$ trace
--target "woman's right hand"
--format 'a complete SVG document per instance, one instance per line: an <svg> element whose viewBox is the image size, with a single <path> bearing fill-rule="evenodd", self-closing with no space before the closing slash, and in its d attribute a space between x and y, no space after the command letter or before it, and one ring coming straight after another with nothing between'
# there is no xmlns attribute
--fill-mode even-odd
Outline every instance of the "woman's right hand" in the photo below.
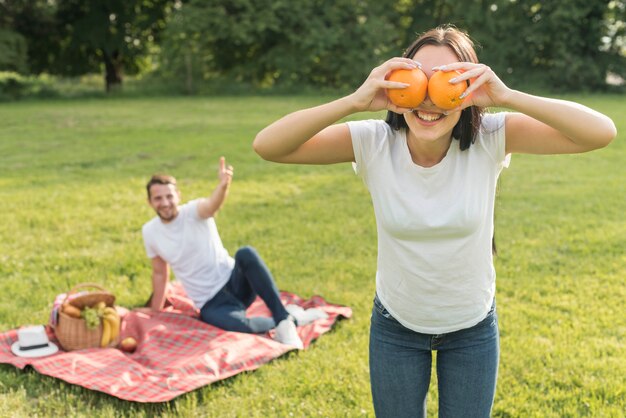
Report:
<svg viewBox="0 0 626 418"><path fill-rule="evenodd" d="M396 57L388 60L379 66L373 69L363 84L353 93L350 96L354 106L357 111L371 111L390 110L396 113L408 113L411 109L399 107L393 104L388 98L385 90L393 88L406 88L408 84L385 80L390 72L399 69L412 69L419 68L420 64L412 59L406 58Z"/></svg>

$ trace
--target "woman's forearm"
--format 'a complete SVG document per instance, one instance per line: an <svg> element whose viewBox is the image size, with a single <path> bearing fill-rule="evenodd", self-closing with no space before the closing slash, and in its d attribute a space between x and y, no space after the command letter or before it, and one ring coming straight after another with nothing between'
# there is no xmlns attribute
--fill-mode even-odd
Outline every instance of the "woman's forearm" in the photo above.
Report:
<svg viewBox="0 0 626 418"><path fill-rule="evenodd" d="M328 103L295 112L287 115L268 126L258 133L253 142L254 150L263 158L269 160L279 159L293 153L303 144L325 128L333 124L342 118L359 111L350 95Z"/></svg>
<svg viewBox="0 0 626 418"><path fill-rule="evenodd" d="M510 95L502 105L510 109L527 115L546 124L560 132L576 144L589 150L600 148L609 144L617 134L616 128L612 120L606 116L587 107L573 102L536 96L517 91L511 91Z"/></svg>

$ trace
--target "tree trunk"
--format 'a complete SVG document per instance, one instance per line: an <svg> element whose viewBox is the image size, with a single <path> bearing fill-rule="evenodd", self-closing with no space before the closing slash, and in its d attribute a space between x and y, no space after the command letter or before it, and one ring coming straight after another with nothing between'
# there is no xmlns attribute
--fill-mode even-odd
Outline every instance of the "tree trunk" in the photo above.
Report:
<svg viewBox="0 0 626 418"><path fill-rule="evenodd" d="M123 78L121 57L118 51L114 51L110 54L106 51L101 51L103 52L105 67L105 82L106 92L109 93L121 90L122 86L122 82Z"/></svg>

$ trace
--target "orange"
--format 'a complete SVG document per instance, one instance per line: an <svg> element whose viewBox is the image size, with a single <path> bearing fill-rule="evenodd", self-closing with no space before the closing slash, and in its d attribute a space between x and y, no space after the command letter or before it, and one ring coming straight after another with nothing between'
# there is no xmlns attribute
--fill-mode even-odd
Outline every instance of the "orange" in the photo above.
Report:
<svg viewBox="0 0 626 418"><path fill-rule="evenodd" d="M387 95L390 101L397 106L411 109L415 108L421 104L425 98L428 86L428 79L422 70L416 68L411 70L401 69L392 71L387 78L387 80L409 84L406 88L394 89L387 89Z"/></svg>
<svg viewBox="0 0 626 418"><path fill-rule="evenodd" d="M462 82L454 84L450 83L449 80L461 74L459 71L451 71L447 72L441 71L436 71L431 76L428 83L428 94L429 98L438 108L448 110L455 108L461 104L463 100L459 96L466 90L469 85L469 82Z"/></svg>

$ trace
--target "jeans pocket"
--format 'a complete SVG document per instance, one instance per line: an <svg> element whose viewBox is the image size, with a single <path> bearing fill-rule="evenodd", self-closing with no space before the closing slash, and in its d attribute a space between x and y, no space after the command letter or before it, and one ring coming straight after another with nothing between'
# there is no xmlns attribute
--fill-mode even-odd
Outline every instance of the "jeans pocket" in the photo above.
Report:
<svg viewBox="0 0 626 418"><path fill-rule="evenodd" d="M374 308L379 314L385 318L390 319L394 319L391 315L387 310L379 299L377 295L376 295L374 299Z"/></svg>
<svg viewBox="0 0 626 418"><path fill-rule="evenodd" d="M497 327L498 323L498 319L496 307L495 303L495 299L492 305L485 318L474 327L487 326L488 326L492 328Z"/></svg>

